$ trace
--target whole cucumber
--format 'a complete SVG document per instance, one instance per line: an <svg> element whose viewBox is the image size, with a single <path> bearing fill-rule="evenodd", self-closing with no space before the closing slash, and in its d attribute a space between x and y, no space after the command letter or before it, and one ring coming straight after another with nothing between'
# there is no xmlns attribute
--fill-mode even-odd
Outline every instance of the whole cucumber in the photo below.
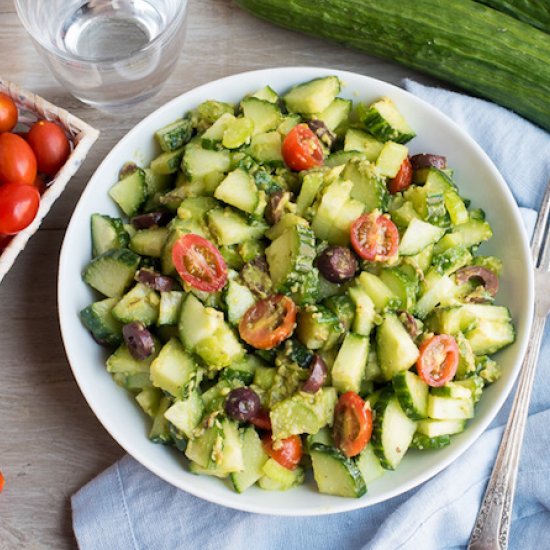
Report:
<svg viewBox="0 0 550 550"><path fill-rule="evenodd" d="M476 0L511 16L543 31L550 33L550 2L547 0Z"/></svg>
<svg viewBox="0 0 550 550"><path fill-rule="evenodd" d="M472 0L308 0L235 0L239 5L257 16L287 28L332 40L374 55L387 58L447 81L456 86L509 108L550 132L550 36L540 30Z"/></svg>

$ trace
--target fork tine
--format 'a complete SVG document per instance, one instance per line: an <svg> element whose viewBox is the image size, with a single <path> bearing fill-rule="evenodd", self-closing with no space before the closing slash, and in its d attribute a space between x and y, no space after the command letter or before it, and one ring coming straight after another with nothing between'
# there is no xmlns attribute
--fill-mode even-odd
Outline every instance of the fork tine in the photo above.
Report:
<svg viewBox="0 0 550 550"><path fill-rule="evenodd" d="M550 239L548 239L548 223L550 212L550 181L549 181L544 195L542 201L534 230L531 248L535 268L548 269L548 265L550 261Z"/></svg>

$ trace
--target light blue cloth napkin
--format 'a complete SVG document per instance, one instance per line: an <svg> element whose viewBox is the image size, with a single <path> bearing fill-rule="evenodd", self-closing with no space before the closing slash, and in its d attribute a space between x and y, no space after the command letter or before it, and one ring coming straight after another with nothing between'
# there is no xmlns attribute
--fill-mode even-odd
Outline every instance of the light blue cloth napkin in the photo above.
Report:
<svg viewBox="0 0 550 550"><path fill-rule="evenodd" d="M257 550L359 549L382 550L409 549L438 550L465 546L468 540L490 472L510 406L510 398L491 426L456 463L418 488L384 503L358 511L315 518L283 518L239 512L206 502L174 488L153 475L130 457L123 458L75 494L72 499L74 530L81 550L153 550L186 549L217 550L249 548ZM456 121L486 150L508 182L523 212L527 229L531 231L546 182L550 176L550 135L508 111L484 101L406 81L407 89L437 107ZM550 548L550 360L550 328L546 333L536 380L524 444L514 509L510 548Z"/></svg>

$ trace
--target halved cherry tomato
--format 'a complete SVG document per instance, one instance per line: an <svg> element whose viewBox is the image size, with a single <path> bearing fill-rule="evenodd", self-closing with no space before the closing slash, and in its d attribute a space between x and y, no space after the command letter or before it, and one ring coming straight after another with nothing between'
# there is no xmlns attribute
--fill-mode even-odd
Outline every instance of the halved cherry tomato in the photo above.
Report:
<svg viewBox="0 0 550 550"><path fill-rule="evenodd" d="M260 408L260 410L256 416L250 419L250 424L251 423L258 428L264 430L270 430L272 429L270 417L269 413L265 408Z"/></svg>
<svg viewBox="0 0 550 550"><path fill-rule="evenodd" d="M17 107L14 101L6 94L0 92L0 132L9 132L16 126L18 119L18 112Z"/></svg>
<svg viewBox="0 0 550 550"><path fill-rule="evenodd" d="M199 290L209 292L215 292L223 288L227 280L227 266L218 249L208 240L196 234L186 234L175 243L172 250L172 258L175 268L182 279L191 286Z"/></svg>
<svg viewBox="0 0 550 550"><path fill-rule="evenodd" d="M388 217L372 212L359 217L352 225L350 231L350 236L352 245L357 254L362 258L369 261L383 262L393 258L397 255L398 249L399 234L396 226Z"/></svg>
<svg viewBox="0 0 550 550"><path fill-rule="evenodd" d="M370 440L372 433L372 412L370 408L358 394L352 391L348 391L340 396L334 412L333 437L335 444L346 456L351 457L358 455L364 448Z"/></svg>
<svg viewBox="0 0 550 550"><path fill-rule="evenodd" d="M320 142L318 138L306 124L298 124L288 133L283 142L282 147L282 153L285 162L290 169L298 171L307 170L323 164L323 150Z"/></svg>
<svg viewBox="0 0 550 550"><path fill-rule="evenodd" d="M271 432L262 437L263 448L268 455L284 467L290 470L294 470L299 463L303 455L303 448L301 439L298 435L294 435L276 442L272 441Z"/></svg>
<svg viewBox="0 0 550 550"><path fill-rule="evenodd" d="M33 151L27 142L19 136L11 133L4 133L0 135L0 183L16 183L33 184L37 174L37 165L36 158Z"/></svg>
<svg viewBox="0 0 550 550"><path fill-rule="evenodd" d="M2 492L5 482L4 476L3 475L1 471L0 474L0 493Z"/></svg>
<svg viewBox="0 0 550 550"><path fill-rule="evenodd" d="M34 123L31 127L26 138L28 142L35 154L37 161L38 171L47 175L52 176L56 174L66 161L70 153L70 145L64 131L57 124L47 121L41 120Z"/></svg>
<svg viewBox="0 0 550 550"><path fill-rule="evenodd" d="M34 186L25 184L13 183L0 184L0 234L8 235L12 235L20 231L29 225L34 219L38 210L40 200L40 196L38 190Z"/></svg>
<svg viewBox="0 0 550 550"><path fill-rule="evenodd" d="M413 171L411 163L408 157L403 161L399 170L396 176L388 182L388 189L391 194L395 194L402 191L406 189L411 185L412 181Z"/></svg>
<svg viewBox="0 0 550 550"><path fill-rule="evenodd" d="M420 378L428 385L434 387L439 387L444 385L454 377L458 366L459 358L459 349L456 341L452 336L445 334L435 335L422 343L419 349L420 354L417 363L417 371Z"/></svg>
<svg viewBox="0 0 550 550"><path fill-rule="evenodd" d="M242 339L252 346L258 349L272 349L290 336L295 328L297 309L292 299L283 295L273 295L257 302L246 311L239 324L239 332Z"/></svg>

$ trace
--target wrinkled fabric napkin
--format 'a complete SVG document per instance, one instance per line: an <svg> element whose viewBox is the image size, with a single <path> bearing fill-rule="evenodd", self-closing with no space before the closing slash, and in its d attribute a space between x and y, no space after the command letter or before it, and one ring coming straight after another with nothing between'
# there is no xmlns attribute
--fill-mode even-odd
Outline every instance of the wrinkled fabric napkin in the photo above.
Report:
<svg viewBox="0 0 550 550"><path fill-rule="evenodd" d="M81 550L145 549L150 550L186 549L217 550L248 548L259 550L357 549L382 550L407 549L437 550L466 546L494 460L511 402L511 397L490 427L459 460L429 481L415 489L381 504L358 511L313 518L267 516L240 512L203 501L162 481L127 455L72 496L73 526ZM412 81L405 81L405 87L451 117L485 149L507 181L522 211L527 231L531 232L546 183L550 177L550 135L509 111L487 102L437 88L429 88ZM510 548L550 548L550 333L550 326L545 333L524 442L513 515Z"/></svg>

